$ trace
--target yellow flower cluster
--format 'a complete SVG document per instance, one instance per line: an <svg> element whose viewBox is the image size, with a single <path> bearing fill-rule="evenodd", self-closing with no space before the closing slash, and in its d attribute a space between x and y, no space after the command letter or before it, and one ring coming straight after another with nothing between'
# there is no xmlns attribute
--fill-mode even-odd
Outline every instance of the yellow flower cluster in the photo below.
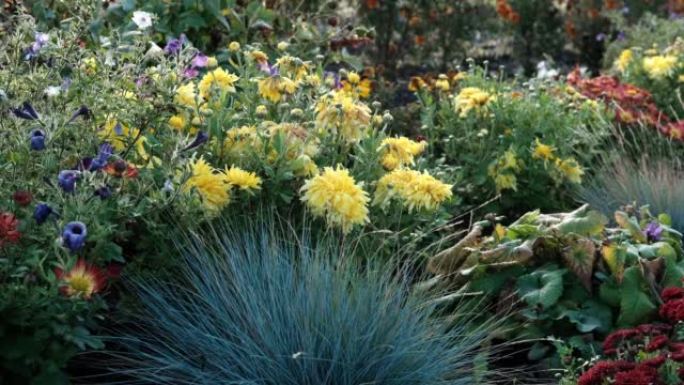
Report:
<svg viewBox="0 0 684 385"><path fill-rule="evenodd" d="M278 103L281 99L283 93L292 94L297 90L298 83L286 77L278 75L274 75L262 79L258 81L258 93L264 98L274 103Z"/></svg>
<svg viewBox="0 0 684 385"><path fill-rule="evenodd" d="M623 73L626 71L633 59L633 51L630 49L625 49L620 53L619 57L615 60L614 66L619 72Z"/></svg>
<svg viewBox="0 0 684 385"><path fill-rule="evenodd" d="M318 102L315 109L317 128L322 131L330 131L339 135L341 138L350 143L357 142L365 137L371 121L371 110L367 105L345 92L341 91L334 91L321 97Z"/></svg>
<svg viewBox="0 0 684 385"><path fill-rule="evenodd" d="M378 182L375 192L373 204L386 208L393 199L398 199L411 212L414 210L426 210L431 211L436 209L443 202L452 197L452 185L446 184L433 177L426 172L421 173L419 171L407 169L397 169L383 176Z"/></svg>
<svg viewBox="0 0 684 385"><path fill-rule="evenodd" d="M535 142L533 150L532 157L536 159L541 159L546 161L551 160L555 157L554 153L556 149L552 146L544 144L537 138Z"/></svg>
<svg viewBox="0 0 684 385"><path fill-rule="evenodd" d="M226 92L231 93L236 92L235 83L240 79L237 75L227 72L221 68L218 68L205 74L198 84L198 88L201 96L206 99L210 96L212 91L216 90L222 93Z"/></svg>
<svg viewBox="0 0 684 385"><path fill-rule="evenodd" d="M655 79L661 79L672 75L676 66L678 61L676 56L666 55L661 55L657 56L645 57L642 64L644 69L650 78Z"/></svg>
<svg viewBox="0 0 684 385"><path fill-rule="evenodd" d="M522 170L524 164L517 157L515 152L511 149L509 149L491 165L489 166L488 171L489 176L493 178L496 186L497 192L500 192L507 189L511 189L517 192L517 179L516 174Z"/></svg>
<svg viewBox="0 0 684 385"><path fill-rule="evenodd" d="M203 205L209 214L216 214L230 203L231 197L231 188L234 187L250 192L260 189L261 179L253 173L245 171L235 167L222 171L218 171L211 167L202 157L193 162L190 166L191 175L182 187L183 192L188 193L195 191L199 194Z"/></svg>
<svg viewBox="0 0 684 385"><path fill-rule="evenodd" d="M389 170L393 170L399 167L413 165L414 163L414 157L419 155L424 151L427 146L427 142L423 141L419 142L414 141L402 136L403 137L387 138L382 141L381 145L378 149L382 154L381 162L385 169Z"/></svg>
<svg viewBox="0 0 684 385"><path fill-rule="evenodd" d="M325 217L327 222L330 226L340 226L343 232L347 233L356 225L362 225L369 222L367 204L369 200L367 194L354 179L347 170L338 166L336 169L327 166L322 173L307 181L301 189L302 195L301 199L316 216Z"/></svg>
<svg viewBox="0 0 684 385"><path fill-rule="evenodd" d="M479 111L495 98L495 96L479 88L473 87L464 87L454 99L454 105L455 109L459 114L459 116L464 117L468 115L471 110Z"/></svg>
<svg viewBox="0 0 684 385"><path fill-rule="evenodd" d="M573 183L577 184L581 184L582 180L582 176L584 172L580 165L574 158L570 158L562 159L559 158L555 160L555 164L556 168L564 178Z"/></svg>

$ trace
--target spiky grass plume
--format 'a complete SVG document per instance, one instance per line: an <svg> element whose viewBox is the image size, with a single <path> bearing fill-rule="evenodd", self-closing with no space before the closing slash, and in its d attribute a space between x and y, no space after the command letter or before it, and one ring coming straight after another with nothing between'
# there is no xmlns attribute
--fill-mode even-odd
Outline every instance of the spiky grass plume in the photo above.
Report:
<svg viewBox="0 0 684 385"><path fill-rule="evenodd" d="M116 371L130 377L125 383L154 384L175 384L356 385L363 384L402 385L475 384L475 377L486 378L481 349L493 326L467 323L468 316L443 318L435 316L433 305L423 297L411 294L405 274L384 265L368 264L361 266L338 246L323 242L306 241L263 225L236 228L222 224L188 242L182 249L185 261L179 278L173 282L147 280L135 282L133 287L143 305L136 317L140 324L127 335L115 339L125 350L112 361Z"/></svg>

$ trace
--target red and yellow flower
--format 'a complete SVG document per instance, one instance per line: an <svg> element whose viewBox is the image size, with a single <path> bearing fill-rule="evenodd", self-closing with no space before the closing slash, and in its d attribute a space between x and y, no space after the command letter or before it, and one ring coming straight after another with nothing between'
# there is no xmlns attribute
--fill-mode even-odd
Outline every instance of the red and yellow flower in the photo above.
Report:
<svg viewBox="0 0 684 385"><path fill-rule="evenodd" d="M60 268L55 268L55 274L62 283L60 289L63 294L70 297L79 296L88 299L94 294L99 292L105 287L107 274L101 269L94 265L89 263L80 258L70 270L66 271Z"/></svg>

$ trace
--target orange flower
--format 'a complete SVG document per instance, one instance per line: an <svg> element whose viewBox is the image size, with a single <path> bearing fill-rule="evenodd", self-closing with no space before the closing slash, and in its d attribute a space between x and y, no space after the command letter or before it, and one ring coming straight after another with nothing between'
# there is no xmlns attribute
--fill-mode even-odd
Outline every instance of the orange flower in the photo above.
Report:
<svg viewBox="0 0 684 385"><path fill-rule="evenodd" d="M101 291L104 287L106 283L106 273L97 267L86 262L80 258L75 265L70 270L65 272L62 268L55 268L55 274L58 279L63 282L63 286L60 287L60 291L65 295L71 297L79 295L88 300L92 295Z"/></svg>
<svg viewBox="0 0 684 385"><path fill-rule="evenodd" d="M103 170L108 174L117 177L124 177L129 179L137 177L139 173L138 168L133 165L122 160L116 160L118 161L108 163Z"/></svg>

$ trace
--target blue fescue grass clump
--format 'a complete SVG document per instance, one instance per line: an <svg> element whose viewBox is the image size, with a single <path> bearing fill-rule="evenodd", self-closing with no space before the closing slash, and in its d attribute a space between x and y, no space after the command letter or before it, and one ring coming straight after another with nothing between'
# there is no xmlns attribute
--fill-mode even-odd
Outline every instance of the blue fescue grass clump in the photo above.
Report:
<svg viewBox="0 0 684 385"><path fill-rule="evenodd" d="M666 213L672 218L672 226L679 231L684 231L684 177L684 169L675 159L659 160L645 157L638 161L626 159L609 163L599 171L593 179L583 187L580 198L606 213L611 214L622 205L634 202L640 205L649 205L653 214Z"/></svg>
<svg viewBox="0 0 684 385"><path fill-rule="evenodd" d="M341 247L324 242L309 242L263 227L236 229L226 225L220 225L183 246L184 262L181 277L173 282L139 280L133 286L143 307L136 316L140 323L130 334L116 339L127 351L117 356L117 371L133 378L129 383L172 384L359 385L475 384L476 367L482 367L481 347L492 329L490 325L475 325L467 322L468 316L447 319L435 316L435 310L425 298L411 294L405 274L399 269L367 262L361 265Z"/></svg>

